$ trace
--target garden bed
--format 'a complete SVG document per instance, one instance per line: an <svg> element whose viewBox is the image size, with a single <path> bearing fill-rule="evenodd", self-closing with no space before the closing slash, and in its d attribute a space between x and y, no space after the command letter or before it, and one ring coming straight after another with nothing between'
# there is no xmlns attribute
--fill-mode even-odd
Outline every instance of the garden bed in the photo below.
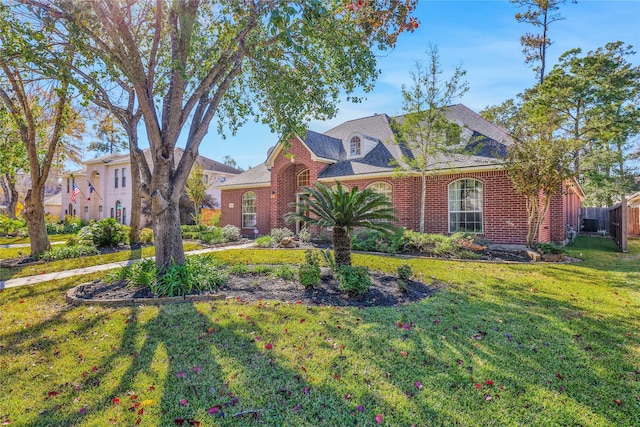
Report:
<svg viewBox="0 0 640 427"><path fill-rule="evenodd" d="M392 306L419 301L432 295L436 289L418 281L405 281L405 290L400 288L396 277L376 272L370 272L373 286L361 297L351 297L339 290L337 280L324 268L320 284L312 289L306 289L296 280L285 280L280 278L253 274L231 275L227 284L221 287L218 294L192 295L177 298L154 298L148 288L138 287L127 287L123 280L111 284L98 281L77 286L69 292L69 299L76 300L81 304L86 300L95 303L115 301L123 301L123 305L133 305L147 303L156 303L190 301L195 298L207 297L211 299L222 298L232 298L247 301L270 300L298 303L310 306Z"/></svg>

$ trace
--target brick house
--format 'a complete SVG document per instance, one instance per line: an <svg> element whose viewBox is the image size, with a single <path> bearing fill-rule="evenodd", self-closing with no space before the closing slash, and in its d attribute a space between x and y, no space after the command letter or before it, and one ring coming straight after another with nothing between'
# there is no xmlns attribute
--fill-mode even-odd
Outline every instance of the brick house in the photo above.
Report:
<svg viewBox="0 0 640 427"><path fill-rule="evenodd" d="M85 222L109 217L116 218L121 224L130 225L130 214L132 195L132 191L130 179L131 167L128 153L114 153L88 160L83 163L83 169L68 173L62 176L62 195L60 215L62 220L67 215L78 217ZM207 191L219 204L221 199L220 190L215 189L215 185L238 174L238 170L203 156L198 156L196 163L203 166L206 182L211 185ZM148 226L151 222L150 217L141 214L141 226ZM80 191L75 201L72 200L73 186L74 182ZM185 150L176 147L175 157L177 163ZM145 148L144 153L150 166L152 167L149 150ZM94 187L94 193L89 192L89 182Z"/></svg>
<svg viewBox="0 0 640 427"><path fill-rule="evenodd" d="M272 228L286 227L298 232L299 224L285 224L284 215L291 210L289 204L297 200L304 187L319 181L330 186L338 181L347 187L371 188L386 195L393 203L400 226L415 230L419 229L421 179L418 173L398 175L393 161L400 162L403 155L412 155L406 147L395 144L389 116L381 114L346 122L324 133L308 131L305 137L293 138L286 152L282 143L270 148L264 163L232 178L217 187L221 192L221 225L232 224L241 228L244 235L268 234ZM449 234L461 230L475 232L493 243L508 244L524 244L526 237L526 199L515 191L501 160L512 140L505 130L492 124L462 104L457 104L448 109L448 119L460 124L469 154L454 154L441 158L430 167L427 184L425 231L429 233ZM570 182L552 198L549 212L540 232L540 240L561 243L565 241L568 225L578 231L580 202L584 195L577 182Z"/></svg>

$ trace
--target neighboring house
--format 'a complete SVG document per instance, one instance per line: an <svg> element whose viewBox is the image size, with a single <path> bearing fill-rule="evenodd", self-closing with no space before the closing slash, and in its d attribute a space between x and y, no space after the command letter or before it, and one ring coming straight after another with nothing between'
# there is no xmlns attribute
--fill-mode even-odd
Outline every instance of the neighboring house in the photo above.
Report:
<svg viewBox="0 0 640 427"><path fill-rule="evenodd" d="M63 217L62 212L62 194L58 192L58 194L44 198L44 209L46 214L49 214L55 217Z"/></svg>
<svg viewBox="0 0 640 427"><path fill-rule="evenodd" d="M84 164L84 169L69 173L63 176L62 185L62 218L66 215L76 216L85 222L110 217L116 218L118 222L130 225L130 211L132 196L131 180L130 176L131 172L129 153L125 154L111 154L88 160ZM213 187L240 172L238 170L203 156L198 156L196 163L203 165L206 182L212 185L207 192L219 203L221 199L220 190ZM74 181L80 191L74 203L72 199ZM180 159L184 150L176 147L176 163ZM144 215L141 220L142 227L150 223L150 219ZM143 151L150 165L149 149ZM89 184L93 187L94 191L90 193Z"/></svg>
<svg viewBox="0 0 640 427"><path fill-rule="evenodd" d="M300 224L286 225L283 216L291 210L290 203L297 201L305 186L309 186L318 181L332 186L338 181L347 187L370 188L384 194L393 202L399 225L416 231L419 227L421 179L418 172L398 176L394 162L401 162L403 154L410 156L411 152L405 147L394 143L394 135L388 115L380 114L346 122L324 133L308 131L306 136L292 139L286 152L282 143L268 150L266 162L228 180L217 187L221 190L221 225L232 224L240 227L244 235L267 234L274 228L287 226L294 231L299 231ZM461 104L449 108L448 118L460 125L470 154L453 154L440 159L430 167L427 186L425 232L447 234L462 230L477 233L493 243L510 244L525 244L527 229L526 203L524 197L516 192L501 159L512 140L505 130L494 125ZM565 242L568 226L578 231L580 202L584 195L577 182L572 181L554 196L545 222L540 231L540 241Z"/></svg>

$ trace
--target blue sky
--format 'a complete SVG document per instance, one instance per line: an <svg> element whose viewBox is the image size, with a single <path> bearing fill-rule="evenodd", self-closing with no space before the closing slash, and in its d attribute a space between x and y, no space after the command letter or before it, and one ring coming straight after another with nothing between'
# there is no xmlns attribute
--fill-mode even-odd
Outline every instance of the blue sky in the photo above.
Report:
<svg viewBox="0 0 640 427"><path fill-rule="evenodd" d="M515 20L516 6L505 0L486 1L420 0L417 11L421 24L415 32L401 35L396 48L379 59L380 76L373 92L367 94L367 100L359 104L342 102L337 117L327 122L311 122L309 128L321 133L344 121L377 113L401 114L401 84L410 84L410 74L417 59L427 63L426 49L429 43L438 46L445 79L458 64L466 71L470 89L459 101L477 112L489 105L501 103L535 84L535 73L525 64L519 39L523 33L533 31L533 27ZM640 0L611 1L579 0L577 4L568 2L561 7L561 14L566 19L552 24L549 35L553 43L547 52L548 70L560 55L571 48L581 48L584 53L602 46L609 42L620 40L640 51ZM219 161L226 155L230 155L241 167L255 166L264 161L268 148L278 142L278 136L271 133L268 127L249 122L234 136L230 136L225 140L219 137L212 125L200 148L201 154ZM634 65L640 65L640 53L629 59Z"/></svg>

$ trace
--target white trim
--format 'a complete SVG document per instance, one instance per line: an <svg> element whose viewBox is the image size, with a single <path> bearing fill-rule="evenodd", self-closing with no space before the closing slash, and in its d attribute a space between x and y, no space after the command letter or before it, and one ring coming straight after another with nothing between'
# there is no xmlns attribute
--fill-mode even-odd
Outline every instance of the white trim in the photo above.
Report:
<svg viewBox="0 0 640 427"><path fill-rule="evenodd" d="M376 178L382 178L386 177L396 179L408 176L420 176L420 171L402 171L399 176L395 171L384 171L382 172L375 172L363 174L340 176L318 178L318 181L326 182L337 181L343 181ZM447 175L465 173L499 171L504 169L503 165L492 165L490 166L478 166L463 168L442 169L434 171L428 171L428 176L439 175Z"/></svg>
<svg viewBox="0 0 640 427"><path fill-rule="evenodd" d="M271 187L271 182L266 182L268 183L254 183L240 184L236 184L221 186L215 186L211 188L223 191L221 190L230 190L241 189L258 188Z"/></svg>

